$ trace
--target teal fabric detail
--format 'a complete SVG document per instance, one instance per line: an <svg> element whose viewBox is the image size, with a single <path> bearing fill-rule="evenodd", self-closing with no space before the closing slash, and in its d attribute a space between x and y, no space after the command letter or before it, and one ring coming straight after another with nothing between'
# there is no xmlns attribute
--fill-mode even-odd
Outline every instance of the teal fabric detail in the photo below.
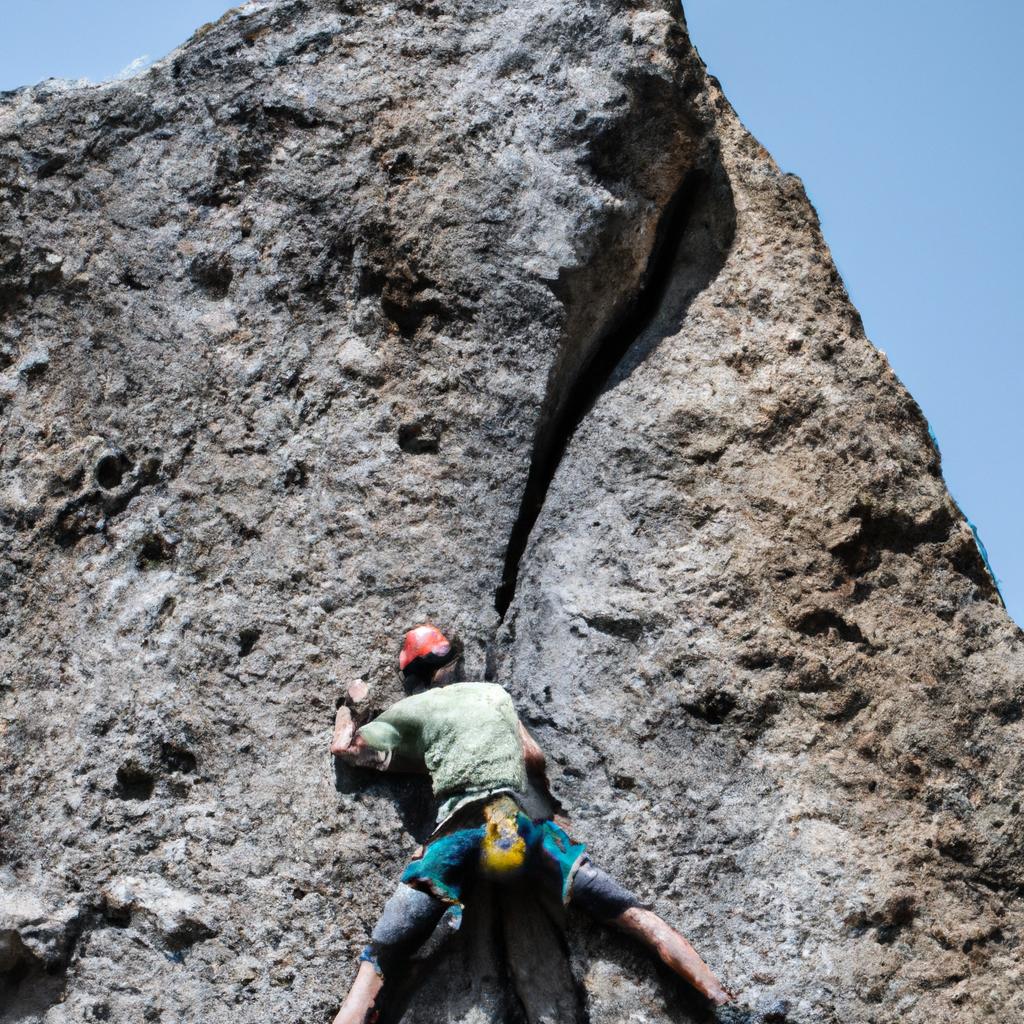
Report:
<svg viewBox="0 0 1024 1024"><path fill-rule="evenodd" d="M567 904L570 896L573 877L576 869L582 861L586 853L585 845L573 842L564 830L551 821L545 821L539 826L541 831L541 844L545 858L559 872L560 892L563 904Z"/></svg>
<svg viewBox="0 0 1024 1024"><path fill-rule="evenodd" d="M461 906L464 885L476 870L485 831L483 827L461 829L441 836L429 843L420 857L409 864L400 879L403 883L422 889L451 904ZM564 830L550 820L535 822L521 812L516 819L518 833L524 840L528 849L524 874L560 896L562 903L568 903L575 871L586 855L584 844L574 843Z"/></svg>
<svg viewBox="0 0 1024 1024"><path fill-rule="evenodd" d="M375 956L371 946L367 945L362 951L358 959L359 962L367 962L371 964L377 974L382 976L382 971L376 956Z"/></svg>
<svg viewBox="0 0 1024 1024"><path fill-rule="evenodd" d="M484 827L469 829L462 829L442 837L428 844L422 856L408 865L401 877L401 882L423 889L449 903L462 905L462 889L468 864L476 858L484 833Z"/></svg>

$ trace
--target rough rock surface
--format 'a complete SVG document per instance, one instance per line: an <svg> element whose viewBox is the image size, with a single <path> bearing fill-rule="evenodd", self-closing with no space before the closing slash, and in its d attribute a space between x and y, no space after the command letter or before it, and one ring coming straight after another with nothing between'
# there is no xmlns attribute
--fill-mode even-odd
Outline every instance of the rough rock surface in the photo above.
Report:
<svg viewBox="0 0 1024 1024"><path fill-rule="evenodd" d="M136 80L82 89L52 82L0 96L0 617L0 1021L329 1021L369 925L432 816L424 784L333 769L325 750L334 708L353 679L368 682L370 711L402 695L392 670L396 635L429 616L466 640L466 675L503 681L549 752L556 786L594 856L684 929L742 999L723 1019L778 1022L1003 1021L1022 1017L1024 649L948 492L921 413L861 330L802 189L745 131L705 70L671 0L394 0L283 0L237 8ZM567 935L498 892L407 991L406 1021L702 1021L708 1011L631 945L570 914Z"/></svg>

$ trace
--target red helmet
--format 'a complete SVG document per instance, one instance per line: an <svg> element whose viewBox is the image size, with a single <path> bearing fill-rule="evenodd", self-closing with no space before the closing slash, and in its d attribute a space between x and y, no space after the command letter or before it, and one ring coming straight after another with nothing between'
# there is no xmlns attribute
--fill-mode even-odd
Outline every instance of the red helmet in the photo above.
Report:
<svg viewBox="0 0 1024 1024"><path fill-rule="evenodd" d="M399 669L403 672L414 662L422 658L425 665L438 666L444 663L452 652L452 645L440 630L430 624L424 624L414 628L405 634L399 658Z"/></svg>

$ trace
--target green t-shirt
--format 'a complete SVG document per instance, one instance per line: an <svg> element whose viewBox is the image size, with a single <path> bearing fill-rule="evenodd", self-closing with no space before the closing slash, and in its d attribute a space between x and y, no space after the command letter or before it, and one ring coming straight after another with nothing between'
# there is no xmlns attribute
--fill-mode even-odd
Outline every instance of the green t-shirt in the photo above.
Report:
<svg viewBox="0 0 1024 1024"><path fill-rule="evenodd" d="M524 788L526 781L525 763L518 728L518 718L510 697L500 685L481 682L462 682L434 688L399 701L370 723L359 729L359 735L374 749L409 757L422 757L431 776L434 793L440 798L467 792L479 792L506 788L518 791Z"/></svg>

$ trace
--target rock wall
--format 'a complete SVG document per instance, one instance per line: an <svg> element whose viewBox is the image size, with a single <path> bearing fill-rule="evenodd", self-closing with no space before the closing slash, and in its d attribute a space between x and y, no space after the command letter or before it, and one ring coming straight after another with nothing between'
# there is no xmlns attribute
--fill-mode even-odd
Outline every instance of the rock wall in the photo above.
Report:
<svg viewBox="0 0 1024 1024"><path fill-rule="evenodd" d="M1024 823L1020 811L1024 652L943 478L921 413L861 331L802 189L746 134L692 47L670 0L554 0L548 3L285 0L236 8L136 80L81 89L52 82L0 96L0 507L3 651L0 655L0 1021L330 1020L367 930L433 813L424 784L333 768L325 750L334 708L353 679L369 683L369 711L402 695L392 667L397 635L427 616L463 637L467 675L503 681L549 753L556 787L593 855L683 929L742 999L723 1019L778 1022L1003 1021L1020 1015ZM565 935L499 893L405 986L405 1021L696 1021L710 1019L698 1001L633 947L570 912Z"/></svg>

